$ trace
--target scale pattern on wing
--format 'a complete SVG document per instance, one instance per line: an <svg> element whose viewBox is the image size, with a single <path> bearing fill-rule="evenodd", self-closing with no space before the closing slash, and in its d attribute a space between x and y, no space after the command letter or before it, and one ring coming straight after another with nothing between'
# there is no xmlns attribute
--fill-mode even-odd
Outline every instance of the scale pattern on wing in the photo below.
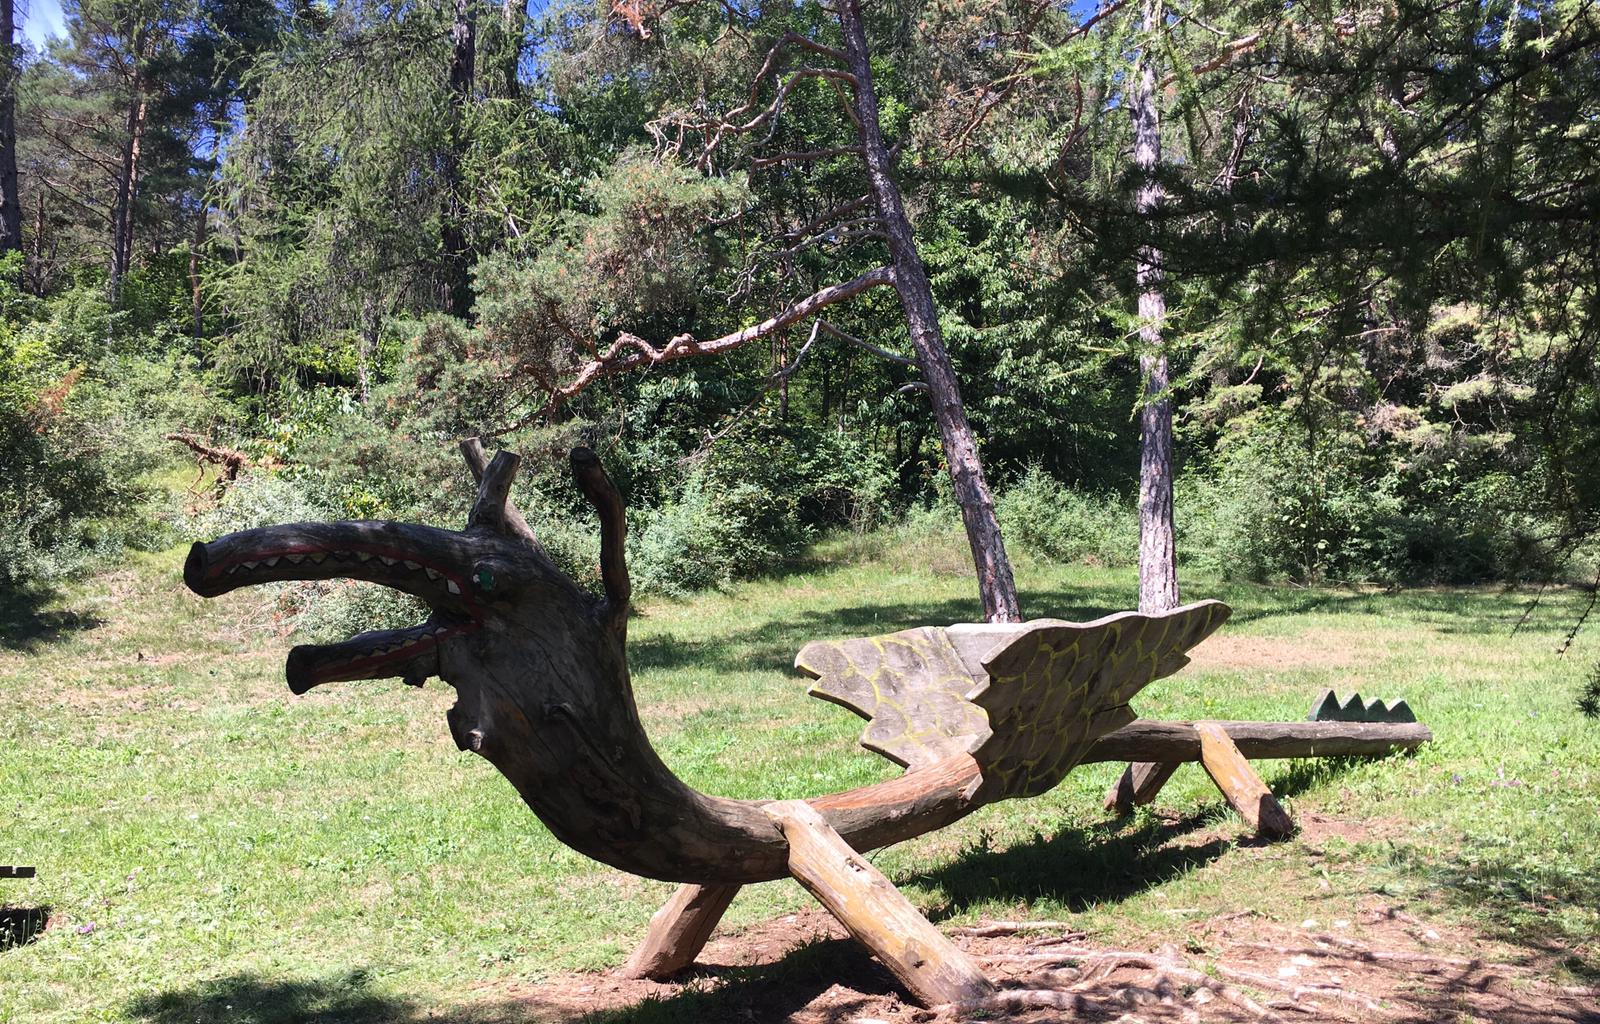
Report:
<svg viewBox="0 0 1600 1024"><path fill-rule="evenodd" d="M817 679L808 693L845 707L870 720L860 740L863 746L907 767L933 763L953 755L968 752L989 732L983 711L966 699L975 682L941 627L922 627L881 636L809 643L797 654L796 668Z"/></svg>
<svg viewBox="0 0 1600 1024"><path fill-rule="evenodd" d="M991 733L972 751L984 769L985 785L999 786L1005 797L1034 796L1052 789L1082 758L1096 739L1135 720L1127 702L1148 683L1182 669L1189 662L1185 653L1226 621L1231 609L1210 600L1154 615L1126 612L1082 624L1043 620L1033 624L982 660L990 679L969 693L969 698L986 712Z"/></svg>

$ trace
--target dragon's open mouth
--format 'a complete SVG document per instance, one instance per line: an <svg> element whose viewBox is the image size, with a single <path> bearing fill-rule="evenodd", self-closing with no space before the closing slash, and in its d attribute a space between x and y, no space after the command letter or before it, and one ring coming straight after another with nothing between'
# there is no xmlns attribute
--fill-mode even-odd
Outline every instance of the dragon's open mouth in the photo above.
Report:
<svg viewBox="0 0 1600 1024"><path fill-rule="evenodd" d="M480 624L476 619L455 617L436 613L422 624L402 629L365 632L341 643L325 645L299 645L289 652L286 667L287 682L292 692L302 694L320 683L387 677L400 674L409 684L418 685L428 676L437 673L437 648L441 642L476 630Z"/></svg>
<svg viewBox="0 0 1600 1024"><path fill-rule="evenodd" d="M346 578L376 583L411 594L428 604L432 612L424 623L407 628L366 632L338 644L297 646L290 652L285 670L291 691L300 694L321 683L398 676L415 685L438 671L438 647L445 641L474 631L482 625L481 600L502 584L493 557L485 559L461 533L413 525L382 522L300 523L247 531L193 546L185 565L185 583L198 594L211 597L245 586L270 582Z"/></svg>

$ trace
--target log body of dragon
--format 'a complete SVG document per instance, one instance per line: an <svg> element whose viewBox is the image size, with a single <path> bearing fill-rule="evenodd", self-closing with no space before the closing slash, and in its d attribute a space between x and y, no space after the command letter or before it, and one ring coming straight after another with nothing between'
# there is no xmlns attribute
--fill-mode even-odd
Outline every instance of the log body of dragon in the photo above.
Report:
<svg viewBox="0 0 1600 1024"><path fill-rule="evenodd" d="M477 499L464 531L389 522L302 523L244 531L193 546L183 572L188 587L204 597L273 581L345 578L378 583L416 596L432 609L425 623L406 629L365 633L337 645L295 647L288 656L287 678L295 694L332 681L397 677L416 686L436 675L458 691L447 721L457 744L490 760L558 839L590 857L629 872L662 880L726 885L759 882L789 876L789 845L764 802L725 799L693 791L664 765L645 736L634 702L625 649L630 591L623 554L623 503L592 452L576 449L571 460L579 487L600 513L603 598L588 594L555 566L507 497L519 457L500 451L491 462L473 440L462 447L479 483ZM845 842L860 852L936 830L993 801L1046 791L1086 755L1097 739L1134 719L1126 703L1140 688L1187 663L1184 653L1227 619L1227 606L1208 601L1155 616L1126 613L1083 625L1045 619L1019 625L927 628L885 637L809 645L797 661L819 681L812 691L874 719L864 742L911 769L896 779L807 801ZM918 692L888 692L887 683L912 676L927 680Z"/></svg>

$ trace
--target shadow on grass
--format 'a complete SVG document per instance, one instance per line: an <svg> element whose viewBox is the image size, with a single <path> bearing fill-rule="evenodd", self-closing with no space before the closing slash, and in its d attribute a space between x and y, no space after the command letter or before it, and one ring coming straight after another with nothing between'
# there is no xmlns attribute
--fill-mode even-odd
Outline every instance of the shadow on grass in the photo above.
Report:
<svg viewBox="0 0 1600 1024"><path fill-rule="evenodd" d="M139 998L124 1006L128 1018L148 1024L192 1024L196 1021L265 1024L547 1024L582 1021L591 1024L666 1024L670 1022L743 1022L787 1019L836 984L851 990L848 997L829 1007L830 1019L854 1020L869 1002L896 991L891 975L851 940L819 939L797 946L775 963L736 967L702 967L680 980L688 983L663 995L621 996L632 1004L611 1009L594 1009L597 976L580 979L581 986L542 985L518 997L441 1010L377 991L371 973L360 969L318 980L272 979L241 973Z"/></svg>
<svg viewBox="0 0 1600 1024"><path fill-rule="evenodd" d="M50 587L20 586L0 589L0 650L30 652L55 641L69 633L90 629L102 624L103 620L94 615L51 607L60 595Z"/></svg>
<svg viewBox="0 0 1600 1024"><path fill-rule="evenodd" d="M248 1021L252 1024L371 1024L420 1020L423 1015L414 1004L372 991L370 976L364 971L353 971L323 980L269 980L248 974L236 974L202 982L194 986L140 997L125 1006L129 1017L157 1024L190 1024L195 1021Z"/></svg>
<svg viewBox="0 0 1600 1024"><path fill-rule="evenodd" d="M0 952L26 945L36 940L47 926L51 910L49 906L37 907L10 907L0 906Z"/></svg>
<svg viewBox="0 0 1600 1024"><path fill-rule="evenodd" d="M778 669L788 668L801 647L811 641L883 634L921 626L950 624L981 618L976 600L949 599L925 602L869 603L833 608L809 609L752 628L703 639L668 633L636 637L629 642L629 665L636 671L666 671L696 667L714 668L719 670ZM1026 594L1025 607L1043 616L1086 621L1125 609L1100 602L1104 590L1071 588L1048 592L1048 601L1038 591Z"/></svg>
<svg viewBox="0 0 1600 1024"><path fill-rule="evenodd" d="M629 644L630 665L638 671L668 671L700 667L722 670L787 669L799 649L810 641L882 634L915 627L973 621L981 616L975 593L972 599L942 599L919 602L862 602L839 607L805 608L748 629L707 636L704 630L637 636ZM1392 625L1398 620L1429 624L1443 634L1496 635L1509 630L1518 613L1515 605L1468 590L1429 590L1388 594L1349 589L1312 590L1248 584L1218 583L1189 596L1222 600L1234 608L1228 630L1272 619L1312 615L1369 616ZM1131 608L1135 599L1125 588L1108 583L1022 589L1021 600L1026 616L1086 621Z"/></svg>
<svg viewBox="0 0 1600 1024"><path fill-rule="evenodd" d="M1070 828L995 852L982 843L966 849L947 865L907 878L905 883L941 891L945 904L929 917L937 921L958 915L976 905L997 900L1009 902L1047 900L1058 902L1074 912L1121 901L1178 878L1219 859L1231 844L1222 838L1188 844L1176 842L1221 818L1220 808L1206 808L1174 821L1149 818L1118 835L1116 823L1090 830Z"/></svg>
<svg viewBox="0 0 1600 1024"><path fill-rule="evenodd" d="M1262 771L1266 783L1274 795L1280 799L1297 797L1320 786L1329 784L1352 768L1377 761L1408 759L1414 758L1414 751L1401 751L1378 757L1333 757L1294 759L1289 761L1286 768L1271 772L1257 762L1258 771Z"/></svg>
<svg viewBox="0 0 1600 1024"><path fill-rule="evenodd" d="M830 1000L825 1013L828 1021L853 1021L861 1018L872 1002L892 993L903 997L889 973L854 940L819 938L798 945L773 963L734 967L698 966L677 980L689 982L680 991L666 997L648 997L634 1005L581 1017L585 1024L685 1024L697 1022L790 1020L836 984L849 991L848 997ZM703 979L709 984L696 984L696 979Z"/></svg>

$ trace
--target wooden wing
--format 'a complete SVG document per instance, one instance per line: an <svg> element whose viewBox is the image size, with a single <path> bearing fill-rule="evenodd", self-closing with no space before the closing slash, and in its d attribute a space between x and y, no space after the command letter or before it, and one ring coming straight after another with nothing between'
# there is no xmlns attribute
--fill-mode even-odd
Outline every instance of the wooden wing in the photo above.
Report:
<svg viewBox="0 0 1600 1024"><path fill-rule="evenodd" d="M971 750L989 732L985 714L966 697L978 681L961 659L943 627L923 627L881 636L811 643L802 648L795 661L797 669L817 679L808 693L845 707L870 720L860 740L863 746L905 767L915 767Z"/></svg>
<svg viewBox="0 0 1600 1024"><path fill-rule="evenodd" d="M1034 796L1055 786L1100 737L1134 720L1127 703L1142 687L1187 665L1186 652L1220 626L1231 612L1227 606L1210 600L1152 616L1128 611L1083 624L1044 619L1018 625L965 625L916 628L882 636L808 643L797 656L796 667L816 680L809 693L852 710L870 721L861 738L862 745L910 769L971 752L984 768L985 783L1003 796Z"/></svg>
<svg viewBox="0 0 1600 1024"><path fill-rule="evenodd" d="M1044 620L1028 624L980 658L989 680L968 694L972 702L986 713L990 732L971 752L984 768L985 784L1000 787L1005 796L1034 796L1052 789L1079 762L1096 740L1136 719L1127 702L1147 684L1177 671L1188 663L1186 652L1216 630L1228 617L1231 609L1219 602L1207 601L1152 615L1128 611L1083 624Z"/></svg>

